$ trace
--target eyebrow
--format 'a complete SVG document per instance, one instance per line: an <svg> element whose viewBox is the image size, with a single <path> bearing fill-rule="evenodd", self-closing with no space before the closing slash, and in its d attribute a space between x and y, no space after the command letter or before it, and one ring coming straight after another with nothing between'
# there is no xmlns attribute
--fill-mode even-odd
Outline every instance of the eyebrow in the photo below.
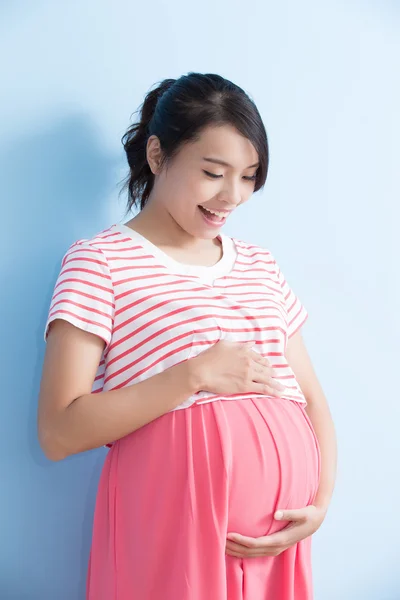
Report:
<svg viewBox="0 0 400 600"><path fill-rule="evenodd" d="M232 165L222 160L214 158L208 157L203 157L202 159L205 161L213 163L223 165L221 166L231 167L232 169ZM247 169L260 166L259 165L259 162L256 163L245 168Z"/></svg>

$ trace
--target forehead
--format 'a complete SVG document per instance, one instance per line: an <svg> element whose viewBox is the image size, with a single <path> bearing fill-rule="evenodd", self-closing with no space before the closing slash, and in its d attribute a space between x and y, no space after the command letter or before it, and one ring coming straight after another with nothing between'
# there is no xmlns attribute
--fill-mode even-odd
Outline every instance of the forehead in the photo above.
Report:
<svg viewBox="0 0 400 600"><path fill-rule="evenodd" d="M221 159L229 163L234 167L242 169L257 162L258 158L257 152L249 139L244 137L231 125L222 125L217 127L213 126L207 127L201 132L198 140L192 144L190 151L193 157L200 159L204 157Z"/></svg>

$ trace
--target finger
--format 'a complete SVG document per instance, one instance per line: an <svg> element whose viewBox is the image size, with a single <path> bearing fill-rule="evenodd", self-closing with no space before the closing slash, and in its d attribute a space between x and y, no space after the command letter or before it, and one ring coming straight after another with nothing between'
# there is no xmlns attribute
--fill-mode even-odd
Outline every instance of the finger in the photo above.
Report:
<svg viewBox="0 0 400 600"><path fill-rule="evenodd" d="M300 522L306 520L309 513L308 507L304 507L306 508L297 509L279 510L275 512L274 517L277 520L284 520Z"/></svg>
<svg viewBox="0 0 400 600"><path fill-rule="evenodd" d="M254 375L259 375L260 383L270 383L271 381L279 386L284 387L277 381L275 381L276 373L275 369L269 366L263 365L260 363L252 365L251 370Z"/></svg>
<svg viewBox="0 0 400 600"><path fill-rule="evenodd" d="M274 378L276 374L275 373L273 369L271 369L272 373L266 382L266 384L277 389L282 391L287 389L285 387L285 386L278 381L278 380Z"/></svg>
<svg viewBox="0 0 400 600"><path fill-rule="evenodd" d="M260 383L268 383L270 379L274 376L275 372L271 367L263 365L259 363L253 365L252 368L253 380L257 380Z"/></svg>
<svg viewBox="0 0 400 600"><path fill-rule="evenodd" d="M258 365L253 367L252 372L252 380L258 383L262 383L269 386L282 391L286 389L281 383L274 379L275 372L273 368L269 367L265 367Z"/></svg>
<svg viewBox="0 0 400 600"><path fill-rule="evenodd" d="M260 546L250 547L233 542L234 541L227 540L225 550L228 553L233 556L241 557L260 556L264 553L265 555L265 550Z"/></svg>
<svg viewBox="0 0 400 600"><path fill-rule="evenodd" d="M274 534L257 538L235 534L228 535L226 545L226 551L233 556L244 557L269 556L275 556L292 546L305 537L307 533L304 529L304 525L300 527L298 524L291 524L288 528L281 531L287 531L286 535L280 535ZM289 528L296 528L296 531L290 534Z"/></svg>
<svg viewBox="0 0 400 600"><path fill-rule="evenodd" d="M253 558L271 556L275 556L283 551L285 548L281 550L277 551L265 550L251 550L239 552L233 551L226 547L225 552L226 554L237 558Z"/></svg>
<svg viewBox="0 0 400 600"><path fill-rule="evenodd" d="M289 526L285 528L280 531L263 537L262 540L262 547L266 549L277 550L275 549L280 549L285 546L291 546L293 545L305 537L306 532L305 530L306 526L303 524L294 523Z"/></svg>
<svg viewBox="0 0 400 600"><path fill-rule="evenodd" d="M227 546L225 550L225 553L231 556L241 558L253 558L267 556L277 556L289 547L286 546L279 548L273 548L264 549L266 548L254 549L248 549L244 547L241 547L241 550L234 550Z"/></svg>
<svg viewBox="0 0 400 600"><path fill-rule="evenodd" d="M264 366L270 366L270 361L257 352L252 351L250 352L252 360L258 364L260 364Z"/></svg>
<svg viewBox="0 0 400 600"><path fill-rule="evenodd" d="M239 558L250 558L265 557L269 556L271 557L275 557L279 555L289 548L291 546L285 546L280 548L274 549L265 549L254 551L253 550L245 552L234 552L229 549L226 549L226 553L227 555Z"/></svg>
<svg viewBox="0 0 400 600"><path fill-rule="evenodd" d="M235 553L226 552L226 555L242 559L247 557L245 557L239 554Z"/></svg>
<svg viewBox="0 0 400 600"><path fill-rule="evenodd" d="M250 349L256 345L256 342L254 341L246 341L248 342L244 342L243 344L246 348ZM255 352L254 354L256 354Z"/></svg>
<svg viewBox="0 0 400 600"><path fill-rule="evenodd" d="M273 376L266 376L265 379L264 383L270 387L271 387L279 391L283 391L286 390L285 386L283 386L280 382L273 378Z"/></svg>
<svg viewBox="0 0 400 600"><path fill-rule="evenodd" d="M281 552L286 547L284 543L273 544L266 541L270 536L265 536L258 538L253 538L245 536L236 536L234 541L227 538L226 548L231 552L244 556L252 556L272 554L278 551ZM287 535L286 537L289 543L296 543L297 538Z"/></svg>
<svg viewBox="0 0 400 600"><path fill-rule="evenodd" d="M279 396L284 394L286 388L278 384L272 378L268 377L266 378L260 375L254 374L253 379L253 384L257 389L251 391L256 391L260 393L269 395L271 394Z"/></svg>
<svg viewBox="0 0 400 600"><path fill-rule="evenodd" d="M242 554L253 555L260 552L265 552L266 548L262 542L260 537L260 542L256 545L254 547L250 547L233 542L234 541L227 540L226 547L229 551L238 553ZM268 548L268 550L275 550L275 548Z"/></svg>
<svg viewBox="0 0 400 600"><path fill-rule="evenodd" d="M229 542L226 543L226 548L225 549L231 553L239 554L243 556L243 555L247 555L247 554L256 550L257 549L251 549L242 545L227 541Z"/></svg>
<svg viewBox="0 0 400 600"><path fill-rule="evenodd" d="M228 533L227 536L227 540L235 544L240 544L241 546L245 546L249 548L256 548L261 538L254 538L249 536L245 536L237 533Z"/></svg>

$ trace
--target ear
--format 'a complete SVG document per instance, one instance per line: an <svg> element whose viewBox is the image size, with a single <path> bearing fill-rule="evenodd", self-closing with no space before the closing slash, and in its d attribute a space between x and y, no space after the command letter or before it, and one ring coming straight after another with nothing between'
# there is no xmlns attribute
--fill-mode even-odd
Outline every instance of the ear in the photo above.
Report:
<svg viewBox="0 0 400 600"><path fill-rule="evenodd" d="M146 156L149 166L151 170L154 175L159 174L161 167L161 162L163 155L160 142L158 137L154 135L151 135L147 142L146 151Z"/></svg>

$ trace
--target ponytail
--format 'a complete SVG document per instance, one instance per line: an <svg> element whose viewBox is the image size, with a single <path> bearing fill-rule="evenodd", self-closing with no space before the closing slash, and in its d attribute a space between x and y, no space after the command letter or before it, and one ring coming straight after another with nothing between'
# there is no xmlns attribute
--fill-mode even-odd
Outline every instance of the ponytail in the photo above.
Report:
<svg viewBox="0 0 400 600"><path fill-rule="evenodd" d="M175 79L165 79L153 90L149 92L140 108L140 120L129 128L121 139L121 141L125 150L130 171L123 189L128 188L128 200L127 213L131 210L134 205L139 206L141 211L146 204L154 183L154 175L149 166L146 155L147 142L150 135L150 125L152 120L159 100L164 93L175 83Z"/></svg>

